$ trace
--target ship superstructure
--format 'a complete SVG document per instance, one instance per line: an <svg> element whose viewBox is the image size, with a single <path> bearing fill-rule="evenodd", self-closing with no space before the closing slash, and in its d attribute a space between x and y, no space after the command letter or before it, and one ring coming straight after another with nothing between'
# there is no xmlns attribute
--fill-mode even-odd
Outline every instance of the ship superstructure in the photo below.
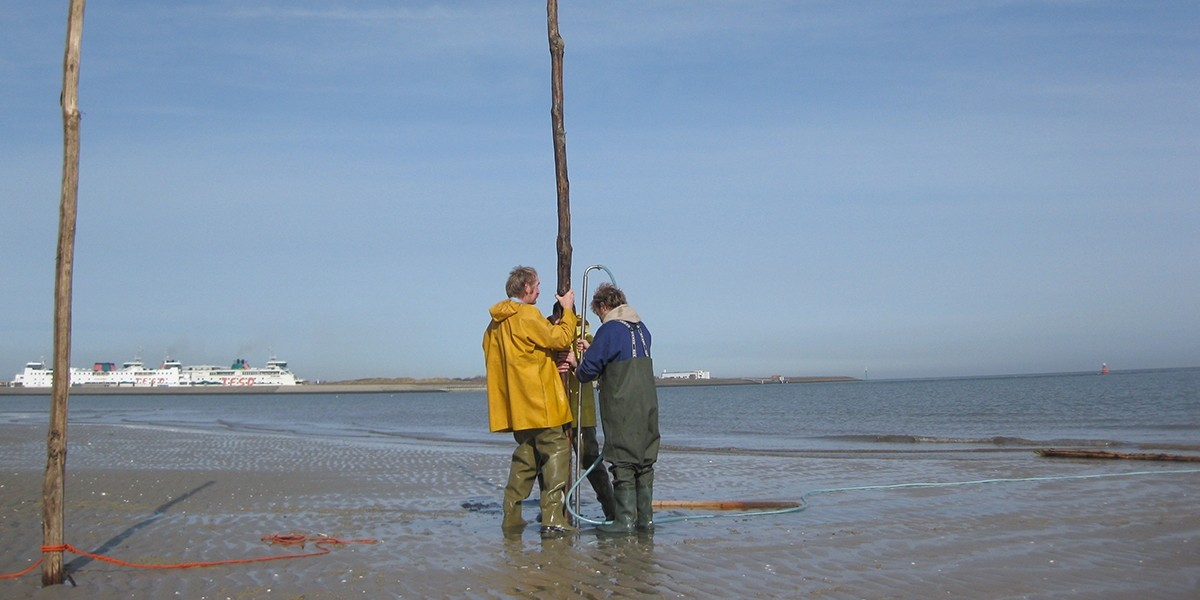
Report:
<svg viewBox="0 0 1200 600"><path fill-rule="evenodd" d="M208 365L184 366L178 360L167 359L157 368L149 368L139 359L124 362L119 368L112 362L97 362L90 368L70 368L70 386L111 387L181 387L204 386L292 386L302 383L288 368L287 362L273 357L262 367L253 367L244 359L238 359L229 367ZM41 388L50 388L53 382L53 369L47 367L43 361L32 361L27 363L23 371L17 374L12 382L12 387Z"/></svg>

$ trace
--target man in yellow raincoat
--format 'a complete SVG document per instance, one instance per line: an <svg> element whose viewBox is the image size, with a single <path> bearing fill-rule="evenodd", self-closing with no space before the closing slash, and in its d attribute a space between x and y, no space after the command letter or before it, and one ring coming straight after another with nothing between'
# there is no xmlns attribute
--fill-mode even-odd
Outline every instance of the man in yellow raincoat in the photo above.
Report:
<svg viewBox="0 0 1200 600"><path fill-rule="evenodd" d="M543 535L556 535L572 529L563 509L570 468L571 447L562 427L573 419L555 359L558 351L570 349L578 319L573 310L574 296L573 289L556 298L563 309L562 321L552 325L534 305L540 294L540 281L534 268L518 266L511 271L506 286L507 299L490 307L491 320L482 339L485 358L490 429L494 432L512 432L517 445L511 460L509 478L504 494L502 528L507 532L520 531L526 524L521 515L520 503L529 496L540 474L540 503Z"/></svg>

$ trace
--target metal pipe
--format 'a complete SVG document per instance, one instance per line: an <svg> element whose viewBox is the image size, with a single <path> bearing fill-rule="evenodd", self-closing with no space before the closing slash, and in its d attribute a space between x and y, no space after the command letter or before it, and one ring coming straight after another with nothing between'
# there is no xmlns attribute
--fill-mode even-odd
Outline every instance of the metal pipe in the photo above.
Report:
<svg viewBox="0 0 1200 600"><path fill-rule="evenodd" d="M590 385L590 382L586 384L577 380L578 386L578 392L575 410L576 431L575 452L573 459L572 474L573 481L579 482L581 474L581 459L583 438L582 429L582 416L585 385ZM588 278L591 271L596 270L603 270L608 276L611 283L616 285L616 281L611 271L605 266L597 264L588 267L584 270L582 293L580 303L580 321L577 339L582 339L587 329L587 306ZM574 509L574 514L580 515L580 494L576 492L573 499ZM576 352L577 364L582 361L582 355L577 346L572 350Z"/></svg>

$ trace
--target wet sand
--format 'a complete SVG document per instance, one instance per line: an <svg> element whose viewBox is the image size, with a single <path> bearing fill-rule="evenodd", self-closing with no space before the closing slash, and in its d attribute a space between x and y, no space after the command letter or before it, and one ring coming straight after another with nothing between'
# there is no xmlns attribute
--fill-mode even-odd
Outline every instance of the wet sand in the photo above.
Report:
<svg viewBox="0 0 1200 600"><path fill-rule="evenodd" d="M83 550L130 562L161 564L252 558L304 551L265 544L262 536L293 534L379 541L335 547L325 556L178 570L134 569L68 553L64 557L73 585L41 587L39 570L14 580L0 580L2 598L196 598L490 598L535 597L840 598L1196 598L1200 584L1200 473L1168 474L1194 464L1042 459L1027 450L990 453L829 453L798 457L694 451L664 451L655 486L659 500L795 500L815 489L925 481L958 481L1144 472L1149 475L811 494L807 510L786 515L675 520L709 513L660 510L655 534L611 539L584 532L562 539L542 540L534 527L512 539L501 535L499 497L507 472L509 439L499 434L495 444L449 444L416 440L369 443L241 433L210 433L83 424L70 426L65 541ZM45 427L21 424L0 424L0 574L17 572L39 558ZM600 512L586 493L582 512L592 518ZM530 520L538 510L532 501L524 508Z"/></svg>

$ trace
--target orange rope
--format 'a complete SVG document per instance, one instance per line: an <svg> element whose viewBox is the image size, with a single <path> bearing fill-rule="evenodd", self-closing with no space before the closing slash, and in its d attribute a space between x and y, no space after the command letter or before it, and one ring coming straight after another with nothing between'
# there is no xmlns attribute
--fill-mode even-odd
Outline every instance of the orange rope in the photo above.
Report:
<svg viewBox="0 0 1200 600"><path fill-rule="evenodd" d="M685 509L723 510L752 510L775 509L787 509L801 507L801 503L790 501L783 502L771 501L687 501L655 500L652 504L653 508L660 509L676 508Z"/></svg>
<svg viewBox="0 0 1200 600"><path fill-rule="evenodd" d="M15 573L7 574L0 574L0 579L14 579L25 575L31 572L41 564L42 560L43 559L39 559L29 567L21 571Z"/></svg>
<svg viewBox="0 0 1200 600"><path fill-rule="evenodd" d="M294 546L311 542L317 550L310 552L249 558L167 564L151 564L130 562L80 550L69 543L55 546L44 546L40 549L43 553L68 551L97 560L127 567L145 569L180 569L261 562L319 556L331 553L330 545L342 545L354 543L365 544L378 543L377 539L351 539L345 540L324 536L308 536L300 534L278 534L262 537L261 540L273 545ZM43 562L40 557L35 563L20 572L8 574L0 574L0 579L15 579L31 572Z"/></svg>

